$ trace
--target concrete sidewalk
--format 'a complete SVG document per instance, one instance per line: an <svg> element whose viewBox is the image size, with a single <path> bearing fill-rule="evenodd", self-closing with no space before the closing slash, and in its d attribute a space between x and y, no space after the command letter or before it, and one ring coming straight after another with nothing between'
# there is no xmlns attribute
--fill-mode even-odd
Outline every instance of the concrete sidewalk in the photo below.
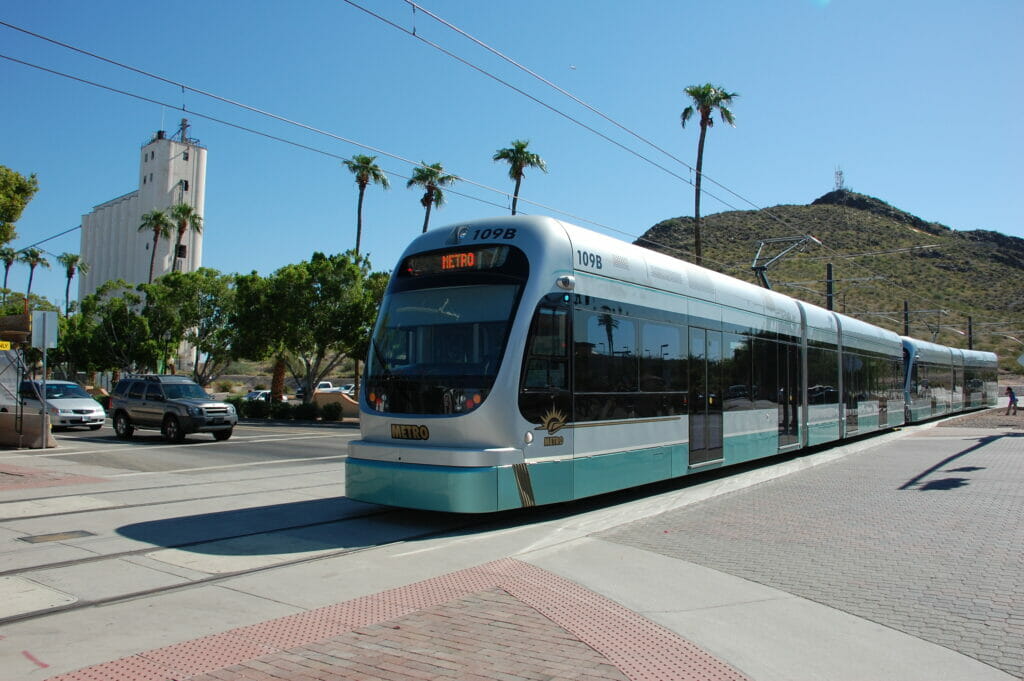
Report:
<svg viewBox="0 0 1024 681"><path fill-rule="evenodd" d="M155 649L118 642L108 650L139 650L108 662L54 677L62 681L344 679L568 679L941 680L1021 679L1012 651L1024 640L1024 584L1000 566L1021 564L1024 548L1024 440L995 431L915 427L765 468L612 507L540 523L389 546L274 572L256 573L145 605L117 604L104 615L112 632L120 621L140 621L142 607L165 612L176 632L207 621L251 621ZM951 577L973 606L940 599L947 556L965 559L973 571ZM995 640L975 642L970 618L999 620ZM53 639L43 619L22 629L20 643ZM240 593L264 604L245 613L222 613L226 602L237 608ZM860 614L854 612L870 595L882 595ZM923 546L918 527L926 527L934 544ZM978 537L993 550L981 560ZM950 628L967 632L957 639L943 638ZM45 667L26 678L48 679ZM284 616L269 616L271 602Z"/></svg>

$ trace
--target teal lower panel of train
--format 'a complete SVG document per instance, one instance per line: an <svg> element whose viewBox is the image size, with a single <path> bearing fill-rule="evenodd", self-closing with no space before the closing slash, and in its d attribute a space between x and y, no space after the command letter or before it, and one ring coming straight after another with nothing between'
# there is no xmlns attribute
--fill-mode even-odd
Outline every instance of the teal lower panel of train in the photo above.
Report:
<svg viewBox="0 0 1024 681"><path fill-rule="evenodd" d="M684 443L547 461L543 460L509 466L487 467L439 466L382 461L349 457L346 463L346 496L360 501L407 508L462 513L483 513L564 502L684 476L690 473L741 463L773 455L779 451L778 431L765 431L725 438L723 459L690 467L688 446ZM808 434L810 443L821 443L837 439L839 426L833 424L811 424Z"/></svg>

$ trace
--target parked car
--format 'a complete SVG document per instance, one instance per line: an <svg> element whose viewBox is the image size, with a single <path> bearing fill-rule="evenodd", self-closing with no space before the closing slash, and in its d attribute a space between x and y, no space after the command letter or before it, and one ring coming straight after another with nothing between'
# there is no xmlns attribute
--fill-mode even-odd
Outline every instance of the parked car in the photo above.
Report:
<svg viewBox="0 0 1024 681"><path fill-rule="evenodd" d="M355 384L345 384L340 386L337 390L350 396L354 396L355 392Z"/></svg>
<svg viewBox="0 0 1024 681"><path fill-rule="evenodd" d="M270 390L253 390L246 394L244 398L247 401L261 401L270 402L272 394ZM288 399L287 395L281 394L281 402L287 402Z"/></svg>
<svg viewBox="0 0 1024 681"><path fill-rule="evenodd" d="M199 385L187 377L178 375L144 375L125 378L118 382L111 397L111 409L115 433L119 439L130 439L136 429L159 429L167 442L180 443L187 434L202 432L212 434L215 439L220 441L229 439L237 422L237 414L233 405L214 399Z"/></svg>
<svg viewBox="0 0 1024 681"><path fill-rule="evenodd" d="M52 380L45 382L45 396L51 424L54 429L59 429L76 426L86 426L93 431L102 427L106 418L106 414L101 404L97 401L78 384L67 381ZM42 410L43 381L22 381L19 392L25 410Z"/></svg>
<svg viewBox="0 0 1024 681"><path fill-rule="evenodd" d="M313 393L320 392L331 392L336 391L331 381L320 381L314 389ZM303 399L305 393L304 388L300 386L296 393L296 399Z"/></svg>

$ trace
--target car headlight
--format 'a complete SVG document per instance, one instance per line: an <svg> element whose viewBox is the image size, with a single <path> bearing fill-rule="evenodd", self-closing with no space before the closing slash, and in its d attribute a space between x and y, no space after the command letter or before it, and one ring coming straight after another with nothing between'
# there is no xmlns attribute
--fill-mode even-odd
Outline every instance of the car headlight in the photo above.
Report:
<svg viewBox="0 0 1024 681"><path fill-rule="evenodd" d="M64 409L53 406L49 408L52 415L68 415L74 412L70 409Z"/></svg>
<svg viewBox="0 0 1024 681"><path fill-rule="evenodd" d="M234 415L236 410L234 406L228 403L227 408L227 413L233 415Z"/></svg>
<svg viewBox="0 0 1024 681"><path fill-rule="evenodd" d="M203 410L198 407L187 407L186 411L187 411L188 415L196 417L203 415Z"/></svg>

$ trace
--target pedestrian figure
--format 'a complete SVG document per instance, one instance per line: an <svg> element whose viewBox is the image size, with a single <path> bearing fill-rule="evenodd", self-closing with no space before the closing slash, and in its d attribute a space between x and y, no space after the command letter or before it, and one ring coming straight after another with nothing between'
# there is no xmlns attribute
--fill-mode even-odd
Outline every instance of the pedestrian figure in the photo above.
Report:
<svg viewBox="0 0 1024 681"><path fill-rule="evenodd" d="M1008 404L1006 412L1006 415L1010 415L1012 410L1013 415L1016 415L1017 411L1017 407L1018 399L1012 387L1007 386L1006 390L1006 394L1008 397Z"/></svg>

